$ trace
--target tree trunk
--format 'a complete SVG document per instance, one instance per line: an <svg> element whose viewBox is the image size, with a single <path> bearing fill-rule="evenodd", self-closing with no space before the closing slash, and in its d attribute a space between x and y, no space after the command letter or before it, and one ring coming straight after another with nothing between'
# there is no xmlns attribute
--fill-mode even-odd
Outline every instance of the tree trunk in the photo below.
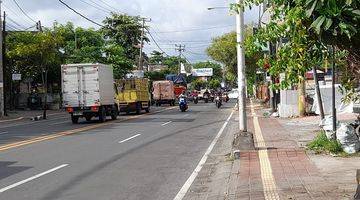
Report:
<svg viewBox="0 0 360 200"><path fill-rule="evenodd" d="M299 113L301 117L304 117L306 112L306 106L305 95L306 97L305 90L305 80L300 80L299 85L298 83L298 88L299 98L298 105Z"/></svg>

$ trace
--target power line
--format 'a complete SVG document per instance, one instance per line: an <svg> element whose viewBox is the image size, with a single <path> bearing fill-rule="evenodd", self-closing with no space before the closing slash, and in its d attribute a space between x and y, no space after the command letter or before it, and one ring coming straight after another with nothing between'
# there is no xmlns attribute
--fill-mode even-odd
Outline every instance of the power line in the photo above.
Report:
<svg viewBox="0 0 360 200"><path fill-rule="evenodd" d="M98 0L108 7L112 9L116 9L114 10L117 11L124 14L126 13L122 11L116 8L115 8L107 3L103 0Z"/></svg>
<svg viewBox="0 0 360 200"><path fill-rule="evenodd" d="M16 25L20 28L26 28L22 25L21 25L14 20L8 16L7 15L7 19L14 23Z"/></svg>
<svg viewBox="0 0 360 200"><path fill-rule="evenodd" d="M146 28L148 33L149 33L150 36L153 41L159 50L166 55L169 56L169 55L164 51L163 50L156 41L150 31Z"/></svg>
<svg viewBox="0 0 360 200"><path fill-rule="evenodd" d="M95 4L96 5L97 5L102 8L109 11L110 13L114 11L111 9L109 9L100 4L99 5L96 1L92 0L88 0L91 2ZM103 3L104 3L104 2L103 1Z"/></svg>
<svg viewBox="0 0 360 200"><path fill-rule="evenodd" d="M27 14L21 7L17 2L18 1L14 0L13 1L16 5L26 17L35 23L37 22Z"/></svg>
<svg viewBox="0 0 360 200"><path fill-rule="evenodd" d="M90 6L102 11L107 13L111 13L110 12L101 8L89 3L89 2L83 0L79 0L82 2L88 5L90 5Z"/></svg>
<svg viewBox="0 0 360 200"><path fill-rule="evenodd" d="M210 27L196 28L184 30L178 30L166 31L156 32L159 34L171 33L186 32L198 31L202 31L214 29L223 28L229 27L233 27L235 25L228 25L224 26L218 26Z"/></svg>
<svg viewBox="0 0 360 200"><path fill-rule="evenodd" d="M14 11L13 9L9 7L4 4L3 7L4 7L6 11L10 11L13 15L14 13L14 16L20 17L18 16L18 12ZM32 24L34 23L27 18L22 18L20 19L25 19L26 21L27 22L29 23L27 24Z"/></svg>
<svg viewBox="0 0 360 200"><path fill-rule="evenodd" d="M98 25L98 26L106 28L105 27L105 26L85 16L73 8L71 7L67 4L61 0L58 1L67 7L67 8L71 10L75 13L88 21L93 23L94 24Z"/></svg>

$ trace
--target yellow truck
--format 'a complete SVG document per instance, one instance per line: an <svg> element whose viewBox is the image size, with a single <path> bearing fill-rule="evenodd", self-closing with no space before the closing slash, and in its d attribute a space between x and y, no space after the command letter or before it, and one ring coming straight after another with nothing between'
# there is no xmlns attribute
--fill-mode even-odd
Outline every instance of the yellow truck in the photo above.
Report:
<svg viewBox="0 0 360 200"><path fill-rule="evenodd" d="M117 80L115 81L116 93L116 100L119 107L119 111L121 112L125 112L128 114L131 112L135 112L139 115L143 109L144 110L148 113L150 110L150 103L149 84L149 80L147 79L141 79L135 78L133 79L125 79Z"/></svg>

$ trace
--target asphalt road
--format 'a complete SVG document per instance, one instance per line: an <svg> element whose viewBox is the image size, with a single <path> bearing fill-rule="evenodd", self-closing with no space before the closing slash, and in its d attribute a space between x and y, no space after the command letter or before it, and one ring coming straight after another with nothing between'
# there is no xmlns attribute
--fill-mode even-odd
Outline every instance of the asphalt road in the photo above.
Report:
<svg viewBox="0 0 360 200"><path fill-rule="evenodd" d="M69 116L61 114L46 121L34 122L23 121L12 123L0 124L0 188L0 199L13 200L51 200L55 199L78 200L105 200L116 199L139 200L169 200L173 199L190 176L202 157L232 111L234 103L226 103L222 109L216 109L214 104L191 105L188 112L182 113L176 108L157 108L152 114L137 116L120 116L118 121L110 121L105 124L91 123L83 123L73 126L69 120ZM29 144L17 146L10 143L24 140L32 140ZM55 138L48 137L61 132L72 133L61 135ZM45 140L38 140L35 138L45 136ZM2 150L1 145L10 147Z"/></svg>

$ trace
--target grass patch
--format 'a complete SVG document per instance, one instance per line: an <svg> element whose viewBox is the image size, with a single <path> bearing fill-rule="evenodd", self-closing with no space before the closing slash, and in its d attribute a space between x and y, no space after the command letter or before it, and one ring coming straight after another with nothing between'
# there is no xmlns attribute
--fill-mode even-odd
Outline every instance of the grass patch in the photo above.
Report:
<svg viewBox="0 0 360 200"><path fill-rule="evenodd" d="M307 145L308 149L312 150L316 153L318 154L323 153L329 153L338 155L343 156L344 153L340 143L336 140L329 140L326 135L324 131L322 131L317 135L313 141L312 141Z"/></svg>

